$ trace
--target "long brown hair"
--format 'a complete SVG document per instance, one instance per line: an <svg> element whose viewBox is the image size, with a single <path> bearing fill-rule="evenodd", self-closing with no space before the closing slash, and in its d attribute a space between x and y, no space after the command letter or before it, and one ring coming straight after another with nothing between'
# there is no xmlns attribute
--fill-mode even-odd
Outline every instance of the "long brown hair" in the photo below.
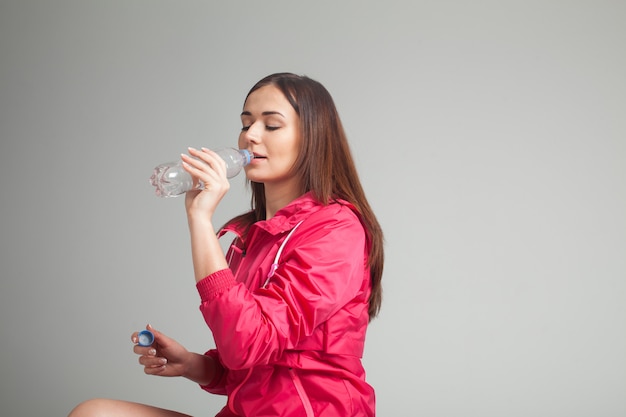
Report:
<svg viewBox="0 0 626 417"><path fill-rule="evenodd" d="M357 208L366 227L371 245L368 259L371 278L371 293L369 301L369 315L371 320L378 314L382 301L382 289L381 282L384 262L383 235L381 227L368 202L363 189L352 157L346 135L332 97L323 85L310 78L289 73L277 73L265 77L254 85L246 97L260 88L269 85L277 87L285 96L300 118L301 136L301 147L293 169L301 180L301 195L311 191L316 199L325 204L339 198L350 202ZM231 220L249 225L255 222L266 219L264 183L249 182L252 192L251 204L253 210Z"/></svg>

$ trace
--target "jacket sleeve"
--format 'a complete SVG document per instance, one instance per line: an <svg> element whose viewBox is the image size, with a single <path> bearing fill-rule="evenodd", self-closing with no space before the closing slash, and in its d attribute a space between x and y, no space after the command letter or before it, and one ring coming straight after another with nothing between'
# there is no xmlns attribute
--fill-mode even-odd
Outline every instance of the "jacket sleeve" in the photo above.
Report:
<svg viewBox="0 0 626 417"><path fill-rule="evenodd" d="M283 251L278 268L267 287L250 291L242 284L236 282L230 269L218 271L197 283L197 287L201 297L201 312L211 330L223 364L229 369L245 369L257 365L270 363L281 355L284 350L294 348L320 325L363 291L367 265L366 233L358 217L348 208L339 204L334 204L326 207L308 218L296 232Z"/></svg>
<svg viewBox="0 0 626 417"><path fill-rule="evenodd" d="M216 367L216 374L210 384L204 385L200 385L201 388L206 391L215 394L223 395L227 395L226 387L226 383L228 370L222 366L220 361L219 354L215 348L206 352L205 355L209 356L215 361Z"/></svg>

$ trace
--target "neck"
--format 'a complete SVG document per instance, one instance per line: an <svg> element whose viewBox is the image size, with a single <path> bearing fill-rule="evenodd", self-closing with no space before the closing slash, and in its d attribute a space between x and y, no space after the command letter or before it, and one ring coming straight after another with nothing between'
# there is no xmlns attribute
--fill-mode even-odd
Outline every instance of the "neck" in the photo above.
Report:
<svg viewBox="0 0 626 417"><path fill-rule="evenodd" d="M266 183L264 188L265 190L266 216L267 220L271 219L276 213L278 211L300 196L302 194L300 191L299 184L288 184L274 185Z"/></svg>

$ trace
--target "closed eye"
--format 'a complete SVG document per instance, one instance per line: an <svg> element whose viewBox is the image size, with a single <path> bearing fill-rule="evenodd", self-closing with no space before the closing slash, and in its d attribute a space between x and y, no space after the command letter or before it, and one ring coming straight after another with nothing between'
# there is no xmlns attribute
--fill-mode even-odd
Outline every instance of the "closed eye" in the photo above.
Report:
<svg viewBox="0 0 626 417"><path fill-rule="evenodd" d="M265 129L269 131L274 131L280 129L280 126L265 126ZM247 125L249 126L243 126L241 129L241 131L248 131L251 126Z"/></svg>

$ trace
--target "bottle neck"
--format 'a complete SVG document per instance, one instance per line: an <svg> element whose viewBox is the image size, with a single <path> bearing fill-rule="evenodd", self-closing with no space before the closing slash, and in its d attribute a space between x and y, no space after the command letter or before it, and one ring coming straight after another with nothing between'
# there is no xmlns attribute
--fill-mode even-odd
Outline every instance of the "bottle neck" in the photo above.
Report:
<svg viewBox="0 0 626 417"><path fill-rule="evenodd" d="M254 155L249 150L245 149L240 149L239 152L243 157L244 159L243 165L245 166L249 164L254 157Z"/></svg>

